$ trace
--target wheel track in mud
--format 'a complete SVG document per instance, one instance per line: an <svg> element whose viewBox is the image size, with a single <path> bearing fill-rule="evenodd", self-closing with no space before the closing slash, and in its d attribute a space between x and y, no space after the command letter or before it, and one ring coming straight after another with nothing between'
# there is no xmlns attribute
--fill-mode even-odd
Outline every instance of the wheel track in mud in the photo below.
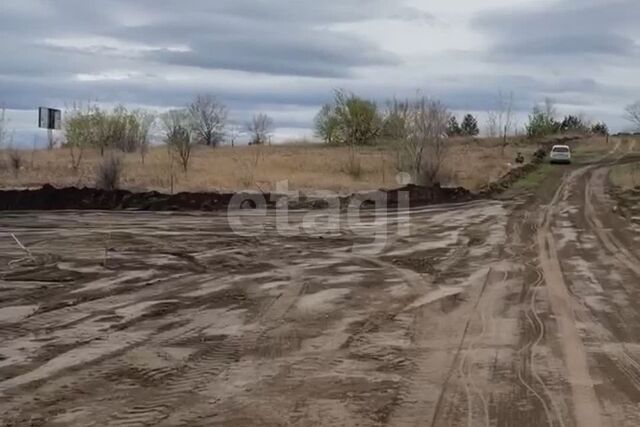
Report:
<svg viewBox="0 0 640 427"><path fill-rule="evenodd" d="M582 427L599 427L603 425L601 405L594 388L594 382L591 377L585 347L576 325L576 315L573 307L573 300L565 281L552 229L552 225L559 201L562 196L565 201L568 197L568 193L578 177L582 176L595 166L591 165L578 169L569 175L565 176L548 206L541 212L537 237L540 264L549 294L551 309L554 314L562 338L561 343L565 364L572 393L573 412L577 426ZM609 155L613 153L618 148L614 148Z"/></svg>
<svg viewBox="0 0 640 427"><path fill-rule="evenodd" d="M29 316L21 325L12 325L10 329L15 333L13 338L18 338L37 333L56 331L71 327L84 321L99 317L102 311L116 307L128 305L127 303L119 303L122 295L107 295L102 297L66 306L43 312L37 312ZM86 363L79 365L79 371L68 377L71 382L64 385L65 393L85 396L95 391L95 384L105 385L101 382L101 376L118 369L122 361L120 356L124 353L149 342L149 337L141 337L130 342L124 347L110 354L106 354ZM21 394L15 395L10 386L5 392L9 398L3 402L6 411L16 411L16 405L27 407L48 400L43 396L38 396L38 390L32 394ZM105 334L97 334L97 330L90 330L83 339L75 337L76 341L83 341L82 345L99 346ZM161 293L151 287L141 287L134 295L138 297L149 297ZM154 279L148 282L157 285L177 278L178 275L158 279ZM71 368L67 368L53 374L51 378L58 378ZM108 331L104 333L118 333L115 331Z"/></svg>
<svg viewBox="0 0 640 427"><path fill-rule="evenodd" d="M539 287L544 283L544 276L539 266L528 261L525 266L531 268L536 274L536 279L530 283L523 283L520 302L525 303L529 295L529 303L523 311L527 321L536 335L531 335L530 340L523 345L518 351L519 355L526 357L526 363L520 364L517 375L520 383L527 391L533 394L540 404L544 411L547 419L547 424L551 427L555 425L548 405L554 406L554 411L560 427L564 427L564 422L560 412L544 382L535 370L535 350L545 337L545 328L536 305ZM530 225L533 235L537 230L537 225L531 221L531 212L524 210L522 220L514 222L512 231L509 233L512 237L510 244L505 246L504 251L513 258L521 262L528 256L514 252L513 247L519 247L524 244L521 235L523 228L522 223ZM534 386L525 379L527 369L542 390L542 394L535 390Z"/></svg>
<svg viewBox="0 0 640 427"><path fill-rule="evenodd" d="M229 368L231 364L238 361L246 352L251 351L255 348L260 338L278 321L283 318L298 298L306 292L307 283L295 272L291 280L298 286L288 286L282 294L264 308L260 314L258 324L263 324L259 331L245 333L239 337L230 337L204 351L194 360L190 360L184 368L150 391L151 395L128 404L126 408L111 416L104 425L123 427L153 425L168 417L175 408L194 403L192 400L197 393L201 391L214 379ZM179 420L178 425L187 424L189 420ZM291 273L295 270L286 266Z"/></svg>
<svg viewBox="0 0 640 427"><path fill-rule="evenodd" d="M547 420L548 426L552 427L556 425L556 420L559 427L564 427L565 425L562 415L550 391L536 369L535 353L536 349L545 337L545 327L540 314L537 308L537 300L539 289L544 283L544 276L540 267L529 262L528 266L534 270L537 276L536 280L527 286L530 297L530 301L527 310L525 310L525 316L532 329L538 335L532 335L530 340L517 352L526 358L526 363L520 366L518 373L518 378L522 385L535 396L544 410ZM525 380L527 369L542 392L535 391L534 385ZM550 408L553 408L554 417Z"/></svg>
<svg viewBox="0 0 640 427"><path fill-rule="evenodd" d="M586 221L605 249L626 268L632 272L640 279L640 259L633 254L627 247L606 228L598 216L594 201L595 196L593 188L593 182L597 179L597 174L591 172L586 179L584 194L585 207L584 216ZM604 171L608 167L604 167L599 169Z"/></svg>
<svg viewBox="0 0 640 427"><path fill-rule="evenodd" d="M489 268L479 294L474 305L472 313L468 318L457 349L453 357L453 361L442 385L440 393L435 406L432 418L429 425L435 427L439 425L440 418L445 412L445 397L448 392L450 384L456 370L458 375L463 382L464 393L467 401L467 422L470 427L473 421L473 408L472 397L469 388L469 373L464 370L465 360L467 350L464 345L467 340L473 318L478 314L478 308L489 285L492 268ZM487 409L484 422L488 422L487 418L489 413ZM483 329L487 326L483 325ZM450 410L454 408L447 408Z"/></svg>
<svg viewBox="0 0 640 427"><path fill-rule="evenodd" d="M341 372L336 369L349 358L348 354L341 352L334 357L328 358L320 353L316 354L312 353L288 366L285 371L278 375L278 382L294 382L318 372L333 372L349 376L350 372ZM346 262L357 260L365 262L393 273L415 291L424 291L426 277L421 274L408 269L399 267L392 263L386 262L374 257L339 252L332 255ZM219 418L225 414L233 417L244 408L240 404L227 402L224 408L214 407L197 414L180 415L176 417L178 421L172 416L171 425L182 425L187 426L192 425L196 422L203 422L210 418ZM367 318L364 324L352 333L347 341L347 345L357 342L359 338L365 336L370 329L375 327L383 321L387 322L402 313L402 309L391 311L377 312ZM300 397L301 401L295 403L291 411L286 417L286 425L295 425L304 420L307 408L305 404L305 397ZM263 360L257 363L265 363Z"/></svg>
<svg viewBox="0 0 640 427"><path fill-rule="evenodd" d="M598 215L597 204L602 204L605 171L607 171L624 157L620 157L604 166L589 170L585 178L584 191L584 201L585 205L584 218L589 228L599 241L601 245L621 267L626 269L640 280L640 259L620 240L606 227ZM640 362L633 357L624 342L620 342L617 346L622 357L609 357L610 361L627 377L636 390L640 392ZM630 301L634 300L636 295L632 292L636 289L626 287L624 279L621 283L622 290L627 294ZM589 308L584 307L587 314L594 322L598 322ZM614 342L613 338L608 336L609 342ZM636 141L628 150L630 153ZM594 187L599 190L598 195Z"/></svg>
<svg viewBox="0 0 640 427"><path fill-rule="evenodd" d="M492 317L495 305L495 301L491 299L488 304L483 303L486 292L482 293L475 308L475 313L480 319L481 328L480 333L473 338L469 340L469 344L461 358L458 370L460 376L464 384L465 393L467 398L467 423L468 427L473 427L473 397L469 390L470 387L474 391L481 403L482 411L484 415L484 423L486 427L490 427L490 410L488 402L484 394L474 379L473 370L475 362L473 357L479 344L486 338L488 330L488 316ZM487 274L486 282L484 286L485 290L488 286L494 269L490 268ZM508 277L508 273L505 272L503 278L496 283L504 283Z"/></svg>

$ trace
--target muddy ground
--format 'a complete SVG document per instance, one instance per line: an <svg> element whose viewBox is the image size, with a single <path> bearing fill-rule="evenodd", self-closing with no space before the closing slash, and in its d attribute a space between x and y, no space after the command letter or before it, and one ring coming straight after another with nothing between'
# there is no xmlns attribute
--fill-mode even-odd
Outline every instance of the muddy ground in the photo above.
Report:
<svg viewBox="0 0 640 427"><path fill-rule="evenodd" d="M321 234L322 218L313 221L308 210L291 212L287 234L272 212L266 218L244 213L241 234L233 232L225 213L55 212L3 212L0 216L0 413L5 426L134 426L138 425L185 426L565 426L640 425L640 254L640 234L625 217L614 212L607 179L608 169L619 162L632 161L621 146L592 163L554 168L535 193L509 193L500 200L471 202L393 212L375 222L369 210L361 223L347 225L345 214L338 214L339 231Z"/></svg>

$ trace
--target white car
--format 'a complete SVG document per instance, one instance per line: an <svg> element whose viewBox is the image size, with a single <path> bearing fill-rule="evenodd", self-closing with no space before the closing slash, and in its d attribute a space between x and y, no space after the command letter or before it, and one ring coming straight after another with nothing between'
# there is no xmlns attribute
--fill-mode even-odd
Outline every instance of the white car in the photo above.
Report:
<svg viewBox="0 0 640 427"><path fill-rule="evenodd" d="M569 146L565 145L555 145L552 149L550 155L550 159L551 163L562 163L571 164L571 150Z"/></svg>

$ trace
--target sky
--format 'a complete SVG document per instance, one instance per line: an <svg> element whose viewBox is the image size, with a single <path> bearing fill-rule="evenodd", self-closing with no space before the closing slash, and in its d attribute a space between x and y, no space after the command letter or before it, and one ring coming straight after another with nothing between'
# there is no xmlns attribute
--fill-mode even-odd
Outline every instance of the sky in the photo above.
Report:
<svg viewBox="0 0 640 427"><path fill-rule="evenodd" d="M63 109L75 102L93 101L108 107L119 104L161 111L186 105L197 94L212 94L228 106L233 122L240 125L259 112L271 115L277 126L275 141L312 136L312 120L322 104L331 100L333 89L342 88L384 104L386 99L411 97L420 94L440 99L456 114L477 113L481 122L498 102L499 94L513 93L518 123L523 127L531 107L549 97L556 102L559 114L582 114L590 120L605 120L613 130L625 130L624 107L640 97L640 0L625 0L139 0L0 0L0 105L5 105L16 144L43 144L47 135L36 130L38 105Z"/></svg>

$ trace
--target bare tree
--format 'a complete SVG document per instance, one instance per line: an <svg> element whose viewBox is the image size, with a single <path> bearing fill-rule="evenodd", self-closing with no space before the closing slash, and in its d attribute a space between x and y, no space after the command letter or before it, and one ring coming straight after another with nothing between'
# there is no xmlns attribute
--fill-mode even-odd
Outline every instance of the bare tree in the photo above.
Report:
<svg viewBox="0 0 640 427"><path fill-rule="evenodd" d="M488 137L492 138L496 138L499 134L500 125L499 124L499 114L496 110L491 110L487 112L487 126L486 133Z"/></svg>
<svg viewBox="0 0 640 427"><path fill-rule="evenodd" d="M144 164L146 156L148 152L150 143L150 135L151 129L156 120L156 116L155 114L145 110L137 110L132 113L136 123L135 131L132 137L135 139L139 151L141 163Z"/></svg>
<svg viewBox="0 0 640 427"><path fill-rule="evenodd" d="M9 147L8 154L9 164L14 174L14 178L18 178L20 170L21 170L24 164L24 159L23 152L18 149L13 147Z"/></svg>
<svg viewBox="0 0 640 427"><path fill-rule="evenodd" d="M494 138L499 137L504 141L506 141L507 136L514 132L514 113L513 109L514 105L514 96L512 91L507 95L500 91L497 98L495 109L488 111L487 132L487 136Z"/></svg>
<svg viewBox="0 0 640 427"><path fill-rule="evenodd" d="M0 148L3 148L4 145L8 136L8 120L6 116L6 111L4 107L0 105Z"/></svg>
<svg viewBox="0 0 640 427"><path fill-rule="evenodd" d="M191 121L191 131L198 142L208 146L217 147L222 140L223 133L227 118L228 113L226 107L222 104L214 97L210 95L200 95L189 105L188 110Z"/></svg>
<svg viewBox="0 0 640 427"><path fill-rule="evenodd" d="M251 134L251 145L263 145L267 143L273 131L274 127L274 122L272 118L265 114L259 114L254 116L251 122L247 123L246 127L248 132Z"/></svg>
<svg viewBox="0 0 640 427"><path fill-rule="evenodd" d="M553 98L547 97L546 99L545 97L544 112L548 118L556 120L555 119L557 115L557 110L555 106L555 101Z"/></svg>
<svg viewBox="0 0 640 427"><path fill-rule="evenodd" d="M96 187L103 190L112 191L119 189L120 184L120 180L124 166L124 164L121 157L111 152L107 157L103 158L98 166L96 178Z"/></svg>
<svg viewBox="0 0 640 427"><path fill-rule="evenodd" d="M228 132L229 140L231 144L231 147L234 147L236 142L240 136L241 135L240 131L237 126L233 125L229 130Z"/></svg>
<svg viewBox="0 0 640 427"><path fill-rule="evenodd" d="M192 135L189 129L190 118L188 110L171 110L163 115L162 119L165 129L165 141L173 157L177 157L185 173L187 172L193 147Z"/></svg>
<svg viewBox="0 0 640 427"><path fill-rule="evenodd" d="M411 113L411 106L408 100L402 100L394 99L391 101L387 102L387 109L385 113L383 128L383 133L384 137L392 141L402 140L406 139L406 134Z"/></svg>
<svg viewBox="0 0 640 427"><path fill-rule="evenodd" d="M640 101L638 101L629 105L625 108L626 113L625 118L632 123L636 130L640 131Z"/></svg>
<svg viewBox="0 0 640 427"><path fill-rule="evenodd" d="M446 106L439 101L421 97L408 104L409 108L407 117L405 133L406 137L399 142L399 159L400 167L407 166L410 170L415 182L427 185L431 185L437 182L448 153L447 128L451 116Z"/></svg>

